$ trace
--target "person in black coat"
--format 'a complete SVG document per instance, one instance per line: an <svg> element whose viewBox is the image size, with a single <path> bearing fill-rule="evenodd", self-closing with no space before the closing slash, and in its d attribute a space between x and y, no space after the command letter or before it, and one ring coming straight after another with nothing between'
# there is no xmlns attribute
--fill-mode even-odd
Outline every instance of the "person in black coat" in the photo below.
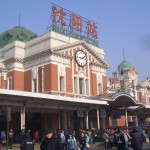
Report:
<svg viewBox="0 0 150 150"><path fill-rule="evenodd" d="M20 150L23 150L22 146L25 138L26 137L25 132L24 128L23 130L22 128L20 135Z"/></svg>
<svg viewBox="0 0 150 150"><path fill-rule="evenodd" d="M142 150L142 143L143 145L142 140L142 130L141 132L139 131L138 130L136 127L134 127L132 132L131 133L131 145L133 149L134 150Z"/></svg>
<svg viewBox="0 0 150 150"><path fill-rule="evenodd" d="M24 138L23 142L21 146L22 150L34 150L34 145L33 141L29 135L30 134L26 134L25 139Z"/></svg>
<svg viewBox="0 0 150 150"><path fill-rule="evenodd" d="M119 129L115 132L114 137L114 144L116 145L117 149L118 150L124 150L125 145L125 141L124 136L121 130L118 128Z"/></svg>
<svg viewBox="0 0 150 150"><path fill-rule="evenodd" d="M51 129L47 129L45 133L45 137L40 146L40 150L63 150L63 148L60 142L57 138L53 133L53 130Z"/></svg>

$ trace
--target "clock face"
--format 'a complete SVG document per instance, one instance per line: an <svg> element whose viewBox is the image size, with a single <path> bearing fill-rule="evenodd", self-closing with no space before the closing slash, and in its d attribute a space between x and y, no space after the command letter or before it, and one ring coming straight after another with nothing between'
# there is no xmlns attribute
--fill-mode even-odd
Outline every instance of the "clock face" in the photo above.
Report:
<svg viewBox="0 0 150 150"><path fill-rule="evenodd" d="M75 56L77 64L82 67L86 65L87 61L87 59L86 54L82 51L80 50L76 52L76 56Z"/></svg>

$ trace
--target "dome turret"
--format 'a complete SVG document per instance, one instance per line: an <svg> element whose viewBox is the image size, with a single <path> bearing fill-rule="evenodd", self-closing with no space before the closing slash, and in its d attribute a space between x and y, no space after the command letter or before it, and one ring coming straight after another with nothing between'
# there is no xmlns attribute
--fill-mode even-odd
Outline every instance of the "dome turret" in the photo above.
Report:
<svg viewBox="0 0 150 150"><path fill-rule="evenodd" d="M122 61L120 65L117 67L120 69L129 69L134 67L129 63L126 61Z"/></svg>
<svg viewBox="0 0 150 150"><path fill-rule="evenodd" d="M12 42L18 40L16 41L21 41L26 42L31 40L32 39L37 37L37 34L36 34L29 30L23 27L19 26L18 27L14 27L14 28L4 32L0 35L0 48Z"/></svg>

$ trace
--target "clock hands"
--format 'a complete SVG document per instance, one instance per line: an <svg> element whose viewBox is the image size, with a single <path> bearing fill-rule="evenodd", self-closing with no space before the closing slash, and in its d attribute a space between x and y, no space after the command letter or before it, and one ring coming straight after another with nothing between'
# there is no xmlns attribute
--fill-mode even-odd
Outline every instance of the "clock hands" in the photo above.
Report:
<svg viewBox="0 0 150 150"><path fill-rule="evenodd" d="M78 57L82 59L86 57L86 56L82 57Z"/></svg>

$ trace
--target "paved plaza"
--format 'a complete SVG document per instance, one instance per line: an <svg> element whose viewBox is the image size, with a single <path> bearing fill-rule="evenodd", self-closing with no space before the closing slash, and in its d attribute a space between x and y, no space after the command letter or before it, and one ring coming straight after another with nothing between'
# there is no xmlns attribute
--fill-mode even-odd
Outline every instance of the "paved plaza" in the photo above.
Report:
<svg viewBox="0 0 150 150"><path fill-rule="evenodd" d="M90 150L104 150L104 146L103 142L99 142L93 145L92 144ZM143 143L143 149L141 150L150 150L150 144L146 143ZM20 150L19 144L14 144L11 150ZM40 148L40 146L36 144L34 150L40 150L39 146ZM2 147L1 150L7 150L7 147ZM116 148L114 147L110 150L116 150ZM9 147L8 149L10 150Z"/></svg>

